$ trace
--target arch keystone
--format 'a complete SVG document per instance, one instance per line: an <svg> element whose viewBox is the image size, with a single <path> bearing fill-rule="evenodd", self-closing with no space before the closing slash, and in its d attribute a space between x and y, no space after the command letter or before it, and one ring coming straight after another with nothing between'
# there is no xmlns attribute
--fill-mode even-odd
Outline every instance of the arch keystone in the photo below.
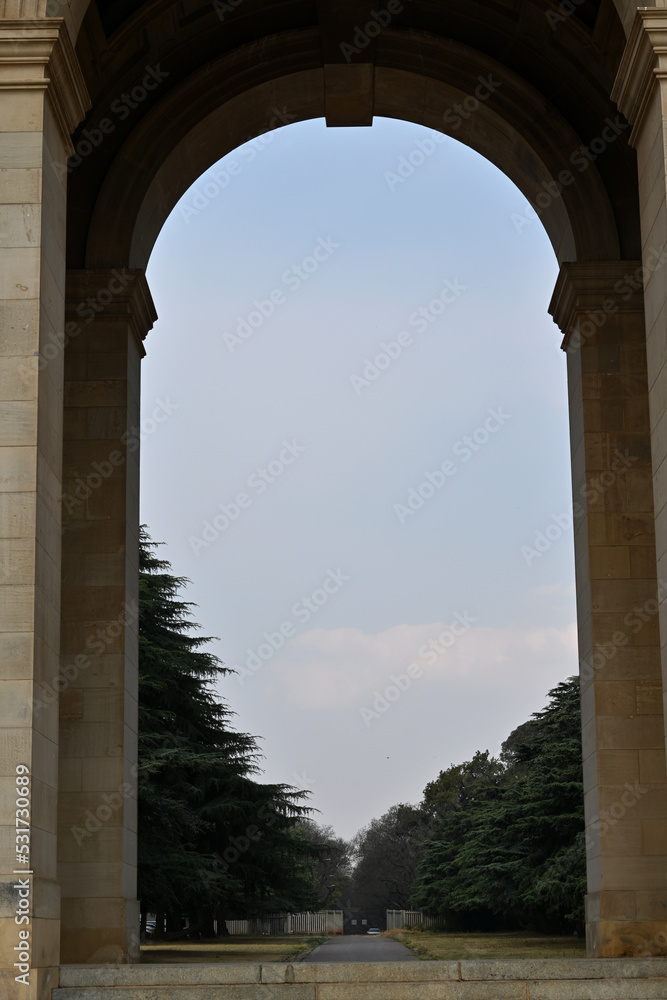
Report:
<svg viewBox="0 0 667 1000"><path fill-rule="evenodd" d="M375 68L372 64L350 65L324 65L325 113L327 127L362 127L371 126L373 122Z"/></svg>

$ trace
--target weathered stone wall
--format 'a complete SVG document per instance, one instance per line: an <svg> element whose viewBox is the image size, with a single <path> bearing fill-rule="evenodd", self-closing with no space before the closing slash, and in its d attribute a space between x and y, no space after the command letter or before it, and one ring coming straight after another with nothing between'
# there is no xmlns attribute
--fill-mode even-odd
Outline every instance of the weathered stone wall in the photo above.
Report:
<svg viewBox="0 0 667 1000"><path fill-rule="evenodd" d="M375 963L288 964L192 966L148 965L118 968L62 968L59 989L54 990L53 1000L162 1000L632 1000L664 1000L667 996L667 959L590 961L589 960L554 960Z"/></svg>

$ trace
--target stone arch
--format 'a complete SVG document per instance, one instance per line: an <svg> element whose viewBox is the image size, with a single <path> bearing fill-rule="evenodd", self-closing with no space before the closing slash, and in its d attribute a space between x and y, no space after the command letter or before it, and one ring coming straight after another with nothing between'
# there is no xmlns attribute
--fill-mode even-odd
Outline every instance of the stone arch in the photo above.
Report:
<svg viewBox="0 0 667 1000"><path fill-rule="evenodd" d="M443 16L418 0L374 38L359 45L357 62L339 44L354 39L367 9L355 0L335 8L350 15L339 24L328 2L306 4L296 0L242 0L222 32L209 6L195 1L186 9L158 0L123 18L93 7L83 23L78 49L93 98L93 108L73 142L100 126L114 98L135 86L150 66L162 65L167 82L138 103L96 155L84 156L69 178L69 317L122 273L129 285L68 350L72 375L66 388L77 414L71 439L65 442L65 471L82 478L91 453L86 410L94 393L122 390L118 413L124 472L105 505L96 498L96 517L102 508L113 543L84 521L65 518L65 549L107 553L110 543L135 552L137 463L126 442L138 420L138 362L153 313L143 273L160 229L182 194L207 168L242 143L286 123L324 117L329 125L370 125L374 115L408 120L453 135L490 160L515 182L544 224L562 271L551 308L566 337L571 393L573 481L580 494L624 450L622 428L634 424L637 453L650 468L642 429L647 424L646 355L630 346L643 338L642 296L634 277L641 250L635 154L626 141L630 128L609 97L623 52L624 32L611 0L581 6L554 31L545 14L559 5L533 0L514 6L452 0ZM624 483L618 514L590 533L587 519L577 533L582 662L593 667L582 671L589 835L589 954L616 955L658 948L646 942L647 924L613 886L613 850L603 842L598 816L614 802L608 748L596 732L597 708L611 692L597 673L596 649L608 640L607 575L621 575L624 607L656 591L655 558L644 563L639 586L630 567L609 561L618 537L637 540L633 493ZM127 932L134 918L130 860L125 857L125 888L115 888L123 916L102 950L91 950L73 925L64 927L63 944L68 961L98 961L127 953ZM92 889L68 878L69 843L61 848L63 892L68 907L83 908ZM133 690L137 651L130 630L112 684ZM65 634L81 633L81 588L63 585ZM617 394L604 430L604 449L596 435L602 405L596 392ZM645 492L638 502L647 540L652 530L652 503ZM642 853L632 848L637 900L644 890ZM659 648L654 642L642 661L654 679L659 672ZM655 816L667 812L665 786L656 787ZM653 743L664 741L662 714L655 710ZM79 723L68 718L62 724L71 746ZM133 742L128 732L120 755L131 764ZM180 28L176 36L163 30L169 15ZM646 475L646 469L622 469L613 476ZM126 594L136 572L129 554ZM455 109L477 101L469 117ZM625 653L614 652L615 666Z"/></svg>
<svg viewBox="0 0 667 1000"><path fill-rule="evenodd" d="M136 960L137 954L135 870L136 684L139 374L142 340L156 317L143 273L156 236L181 194L203 171L236 145L279 123L324 116L329 125L369 125L374 114L404 119L453 134L492 161L512 179L539 212L562 268L550 309L563 332L568 359L573 485L582 512L575 535L578 589L588 856L588 947L591 957L665 954L667 790L663 693L666 689L665 594L656 581L667 578L667 454L664 326L667 309L667 170L665 166L665 0L639 10L627 0L582 0L554 30L547 15L561 10L560 0L397 0L401 12L347 59L342 49L368 17L368 0L241 0L222 24L209 0L0 0L2 130L13 135L4 145L1 309L10 376L2 380L2 468L9 471L0 493L3 551L12 576L1 637L13 666L4 703L11 769L27 760L43 791L33 818L37 852L35 949L43 983L54 981L60 943L66 963ZM161 65L167 81L100 129L115 101ZM479 81L490 76L500 85L457 125L446 111L474 97ZM84 825L104 796L113 800L112 819L99 834ZM636 608L656 607L661 600L662 642L656 616L628 633ZM626 787L640 790L637 806L608 824ZM72 690L49 690L50 680L75 666ZM66 156L84 140L89 151L68 171ZM595 143L594 154L581 170L571 154ZM11 944L0 981L13 976ZM604 472L614 482L602 495L596 485Z"/></svg>
<svg viewBox="0 0 667 1000"><path fill-rule="evenodd" d="M415 42L421 62L426 55L428 65L447 65L448 81L409 69L374 66L374 114L422 124L455 137L488 158L514 181L542 220L559 261L619 258L622 254L613 207L595 166L579 174L562 150L576 152L582 142L570 125L529 85L498 64L463 46L392 32L389 40L407 65L416 62ZM131 135L107 174L93 212L85 253L85 266L94 268L122 264L145 269L154 242L165 220L181 195L208 168L228 152L265 131L295 121L326 116L325 76L317 69L285 74L241 92L234 78L240 55L236 53L190 77L155 106ZM197 96L213 74L235 95L225 100L214 85L208 87L201 117L194 125L177 112L187 106L191 118L199 113ZM465 120L453 111L480 88L485 94L484 80L498 89ZM266 44L266 64L282 64L281 39L277 38ZM565 187L557 178L567 172L572 182ZM134 171L134 184L126 183L130 171Z"/></svg>
<svg viewBox="0 0 667 1000"><path fill-rule="evenodd" d="M167 67L169 79L125 124L117 123L108 149L76 168L69 180L68 266L91 267L120 263L145 268L152 241L174 203L200 173L231 149L270 127L277 103L286 108L287 122L325 116L329 124L370 124L373 114L401 118L452 134L491 160L516 183L540 214L559 260L636 258L639 253L639 229L632 203L637 182L634 155L625 140L606 145L598 134L617 111L608 96L624 39L611 0L603 0L594 18L580 19L577 10L554 30L546 17L550 5L540 0L521 3L521 33L517 43L517 16L509 9L493 12L493 31L485 36L479 30L486 0L452 2L447 23L432 12L417 18L418 6L403 5L403 13L346 66L338 40L353 37L363 4L350 0L350 17L342 27L313 2L306 26L299 0L282 0L279 19L272 13L277 1L246 0L216 25L211 4L194 3L187 18L179 17L170 0L158 4L141 7L123 19L101 21L93 6L80 35L79 50L95 99L85 127L94 127L118 94L132 87L152 60ZM455 126L443 119L447 109L470 98L489 73L500 85L471 117ZM151 27L158 8L161 15L171 14L178 29L177 38L152 39ZM602 141L606 154L576 168L569 160L582 144ZM184 57L188 45L206 47L198 63ZM558 176L569 169L574 183L557 192ZM348 102L342 119L331 112L335 103ZM226 33L238 27L230 49Z"/></svg>

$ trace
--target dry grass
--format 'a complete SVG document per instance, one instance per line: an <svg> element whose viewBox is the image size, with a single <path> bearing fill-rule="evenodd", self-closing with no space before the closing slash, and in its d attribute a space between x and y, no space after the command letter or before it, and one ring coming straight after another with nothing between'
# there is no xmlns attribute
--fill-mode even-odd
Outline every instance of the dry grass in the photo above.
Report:
<svg viewBox="0 0 667 1000"><path fill-rule="evenodd" d="M410 930L393 930L384 932L384 936L391 937L405 945L421 959L442 960L487 959L499 959L586 958L584 939L573 936L548 936L520 933L494 934L464 934Z"/></svg>
<svg viewBox="0 0 667 1000"><path fill-rule="evenodd" d="M210 943L192 942L164 942L148 943L141 946L141 962L150 964L159 963L185 964L190 963L251 963L288 962L308 953L314 948L325 941L326 937L312 935L296 936L283 936L251 938L234 936L222 942L218 941Z"/></svg>
<svg viewBox="0 0 667 1000"><path fill-rule="evenodd" d="M576 937L557 937L518 933L496 934L465 934L410 930L393 930L382 934L403 943L421 960L586 958L584 940ZM249 963L290 962L302 957L328 938L321 936L310 935L290 936L232 937L224 941L209 942L180 942L148 943L141 947L141 963Z"/></svg>

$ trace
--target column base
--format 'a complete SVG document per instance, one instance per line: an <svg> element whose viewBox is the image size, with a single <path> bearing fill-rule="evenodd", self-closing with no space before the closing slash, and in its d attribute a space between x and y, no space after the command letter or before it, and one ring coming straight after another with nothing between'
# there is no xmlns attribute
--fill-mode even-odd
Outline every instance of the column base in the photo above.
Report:
<svg viewBox="0 0 667 1000"><path fill-rule="evenodd" d="M114 899L68 898L62 900L61 964L136 964L140 957L139 919L140 915L139 902Z"/></svg>
<svg viewBox="0 0 667 1000"><path fill-rule="evenodd" d="M59 980L59 970L58 965L50 968L31 969L28 986L15 980L15 970L0 969L0 996L5 1000L51 1000L52 990L58 986Z"/></svg>
<svg viewBox="0 0 667 1000"><path fill-rule="evenodd" d="M3 874L0 878L0 997L4 1000L51 1000L51 990L58 982L60 926L60 892L58 884L53 880L39 876L11 875ZM29 903L27 912L21 906L23 888L19 888L27 880L30 894L23 898Z"/></svg>
<svg viewBox="0 0 667 1000"><path fill-rule="evenodd" d="M586 898L586 930L587 954L589 958L651 957L667 956L667 890L652 890L648 891L606 891L588 894Z"/></svg>

